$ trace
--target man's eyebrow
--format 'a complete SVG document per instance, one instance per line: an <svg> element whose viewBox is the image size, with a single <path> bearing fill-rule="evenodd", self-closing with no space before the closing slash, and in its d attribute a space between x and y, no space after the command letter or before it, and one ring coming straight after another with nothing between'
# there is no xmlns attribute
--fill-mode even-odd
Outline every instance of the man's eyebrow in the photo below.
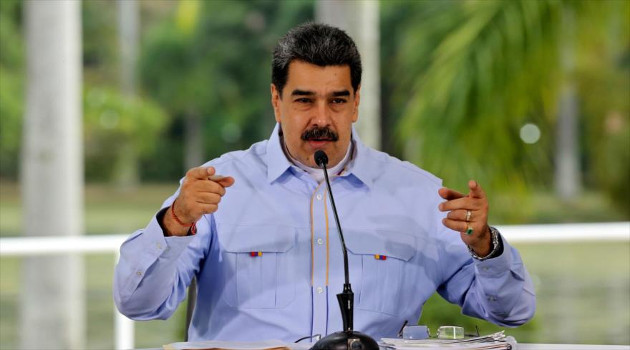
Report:
<svg viewBox="0 0 630 350"><path fill-rule="evenodd" d="M310 96L315 95L315 93L311 91L308 91L296 89L292 91L291 96Z"/></svg>
<svg viewBox="0 0 630 350"><path fill-rule="evenodd" d="M304 90L296 89L292 91L291 96L313 96L316 94L313 92ZM346 90L343 90L339 91L335 91L330 94L334 97L339 97L350 96L350 91Z"/></svg>
<svg viewBox="0 0 630 350"><path fill-rule="evenodd" d="M350 92L347 90L343 90L341 91L336 91L332 93L333 98L334 97L337 97L350 96Z"/></svg>

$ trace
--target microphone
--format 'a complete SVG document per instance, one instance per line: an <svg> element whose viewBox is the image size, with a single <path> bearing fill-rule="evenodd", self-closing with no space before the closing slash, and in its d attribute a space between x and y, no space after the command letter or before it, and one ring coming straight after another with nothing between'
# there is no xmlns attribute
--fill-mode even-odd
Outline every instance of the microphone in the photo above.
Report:
<svg viewBox="0 0 630 350"><path fill-rule="evenodd" d="M331 201L333 211L340 238L344 261L344 265L345 281L342 293L337 294L337 298L339 303L343 325L343 331L333 333L319 340L310 350L330 349L335 350L349 349L358 350L362 349L371 350L378 350L379 347L375 340L365 334L353 330L354 293L353 293L349 279L349 267L347 250L331 188L327 171L328 157L324 151L319 150L314 153L314 159L317 165L323 169L326 184Z"/></svg>
<svg viewBox="0 0 630 350"><path fill-rule="evenodd" d="M314 159L316 163L320 168L324 168L326 167L328 162L328 158L325 152L321 150L317 150L314 155Z"/></svg>

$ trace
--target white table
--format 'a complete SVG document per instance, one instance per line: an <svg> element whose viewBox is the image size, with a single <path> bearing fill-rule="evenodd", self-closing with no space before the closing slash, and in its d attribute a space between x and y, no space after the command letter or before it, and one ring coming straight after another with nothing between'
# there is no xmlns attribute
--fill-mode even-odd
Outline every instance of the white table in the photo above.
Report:
<svg viewBox="0 0 630 350"><path fill-rule="evenodd" d="M528 343L522 343L517 345L517 350L630 350L630 345L608 345L586 344L550 344ZM136 349L139 350L162 350L161 346L160 348L154 348Z"/></svg>
<svg viewBox="0 0 630 350"><path fill-rule="evenodd" d="M517 345L517 350L630 350L630 345L612 345L570 344L529 344L523 343Z"/></svg>

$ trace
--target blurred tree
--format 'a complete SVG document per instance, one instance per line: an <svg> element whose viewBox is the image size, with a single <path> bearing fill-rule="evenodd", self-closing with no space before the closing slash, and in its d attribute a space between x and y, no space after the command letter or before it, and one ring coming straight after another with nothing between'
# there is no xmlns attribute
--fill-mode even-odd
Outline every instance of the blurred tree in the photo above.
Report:
<svg viewBox="0 0 630 350"><path fill-rule="evenodd" d="M313 17L313 2L225 1L180 2L176 16L152 28L146 36L141 57L141 77L144 89L175 118L170 130L170 141L159 146L159 154L147 168L159 169L162 174L151 174L156 177L167 178L180 177L185 167L198 166L201 162L231 150L247 147L254 141L268 137L274 123L273 113L270 107L270 63L271 52L278 38L290 28ZM184 166L180 160L187 154L194 155L199 150L202 154L189 157ZM180 144L188 139L191 143L183 151ZM202 133L200 138L194 135L198 131Z"/></svg>
<svg viewBox="0 0 630 350"><path fill-rule="evenodd" d="M86 176L93 179L109 180L122 177L128 179L136 175L127 173L131 171L135 173L138 160L154 152L161 136L168 119L162 108L153 102L139 97L122 95L117 89L86 87L84 95L84 121L85 149L87 162L86 167Z"/></svg>
<svg viewBox="0 0 630 350"><path fill-rule="evenodd" d="M20 32L22 17L22 2L17 0L0 1L0 177L16 179L19 165L19 159L22 122L24 92L24 42Z"/></svg>
<svg viewBox="0 0 630 350"><path fill-rule="evenodd" d="M630 1L616 1L603 8L596 7L588 10L600 12L600 17L590 16L592 22L576 26L576 36L579 38L574 72L575 76L577 95L581 97L580 102L581 113L584 115L582 129L583 158L586 165L584 175L585 183L590 186L605 191L630 219L630 143L630 79ZM616 15L606 16L609 11Z"/></svg>
<svg viewBox="0 0 630 350"><path fill-rule="evenodd" d="M465 183L468 178L476 178L491 189L508 189L513 193L523 193L527 185L545 186L552 180L553 132L558 111L558 97L562 82L575 77L563 75L560 58L560 48L567 30L562 24L567 12L575 13L575 27L569 30L600 28L612 18L627 26L628 3L614 0L597 2L579 1L508 1L487 1L413 2L387 2L382 12L405 29L401 34L384 36L396 38L385 50L394 56L393 65L384 68L393 82L385 82L385 91L392 91L392 99L386 106L401 105L390 109L401 118L397 131L405 143L397 148L409 159L444 178L446 184L457 186ZM524 144L519 140L521 129L525 123L535 124L543 135L536 144ZM606 58L590 68L599 72L619 67L614 56L607 53ZM574 55L580 55L580 48L590 40L602 38L575 36ZM620 34L610 46L627 48L627 40ZM627 120L627 108L618 104L606 107L622 111L623 119ZM594 97L580 95L580 101Z"/></svg>
<svg viewBox="0 0 630 350"><path fill-rule="evenodd" d="M135 68L134 48L138 43L135 37L139 36L138 9L132 5L139 5L134 1L107 2L103 1L82 2L83 26L85 28L83 58L85 81L83 104L85 117L84 124L86 155L85 171L88 180L112 181L120 188L126 189L133 188L142 174L142 163L155 153L168 119L161 107L139 93L135 85ZM156 9L150 8L144 12L147 22L158 21L162 18L155 15Z"/></svg>
<svg viewBox="0 0 630 350"><path fill-rule="evenodd" d="M83 35L82 39L83 50L82 55L83 59L84 77L85 86L110 85L114 85L118 83L119 71L118 65L119 55L118 34L116 25L117 21L117 15L115 3L110 1L85 1L81 3L82 15L82 21Z"/></svg>
<svg viewBox="0 0 630 350"><path fill-rule="evenodd" d="M142 77L143 86L137 90L141 97L134 102L116 93L121 62L118 55L116 2L102 1L81 2L83 30L83 57L85 96L86 180L113 180L116 172L112 165L123 160L115 158L114 151L122 158L130 154L124 152L122 134L111 138L111 134L119 132L105 126L113 113L103 113L105 105L88 103L93 87L99 86L98 94L108 95L109 104L126 103L137 104L150 100L142 96L145 90L170 112L166 121L171 121L167 133L157 141L155 137L140 137L154 143L152 152L143 144L140 156L140 176L145 179L170 181L182 175L184 167L181 163L185 133L185 120L199 119L202 124L188 128L199 133L196 145L188 148L199 150L198 162L230 150L246 147L254 141L267 137L274 122L269 102L270 64L270 53L278 37L291 27L313 17L313 2L223 1L197 2L198 8L190 5L196 2L139 2L143 19L141 35L144 45ZM2 123L0 130L0 176L16 179L23 105L23 52L20 25L22 1L4 0L0 2L1 23L0 62L0 108ZM137 119L132 116L118 115L119 121L132 122ZM159 132L160 128L155 126L142 132ZM118 106L113 108L114 114L128 108ZM114 139L119 143L106 143ZM154 105L146 108L154 111Z"/></svg>

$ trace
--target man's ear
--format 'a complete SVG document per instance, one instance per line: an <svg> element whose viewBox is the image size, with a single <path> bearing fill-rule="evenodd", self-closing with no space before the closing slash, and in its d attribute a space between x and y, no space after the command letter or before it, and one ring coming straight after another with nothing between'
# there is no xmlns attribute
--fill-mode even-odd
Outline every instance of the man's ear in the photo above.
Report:
<svg viewBox="0 0 630 350"><path fill-rule="evenodd" d="M360 97L360 90L361 86L359 85L355 93L354 103L354 107L352 121L355 122L358 120Z"/></svg>
<svg viewBox="0 0 630 350"><path fill-rule="evenodd" d="M280 117L281 117L280 108L281 97L278 90L274 84L271 84L271 103L274 111L275 119L279 124L281 120Z"/></svg>

